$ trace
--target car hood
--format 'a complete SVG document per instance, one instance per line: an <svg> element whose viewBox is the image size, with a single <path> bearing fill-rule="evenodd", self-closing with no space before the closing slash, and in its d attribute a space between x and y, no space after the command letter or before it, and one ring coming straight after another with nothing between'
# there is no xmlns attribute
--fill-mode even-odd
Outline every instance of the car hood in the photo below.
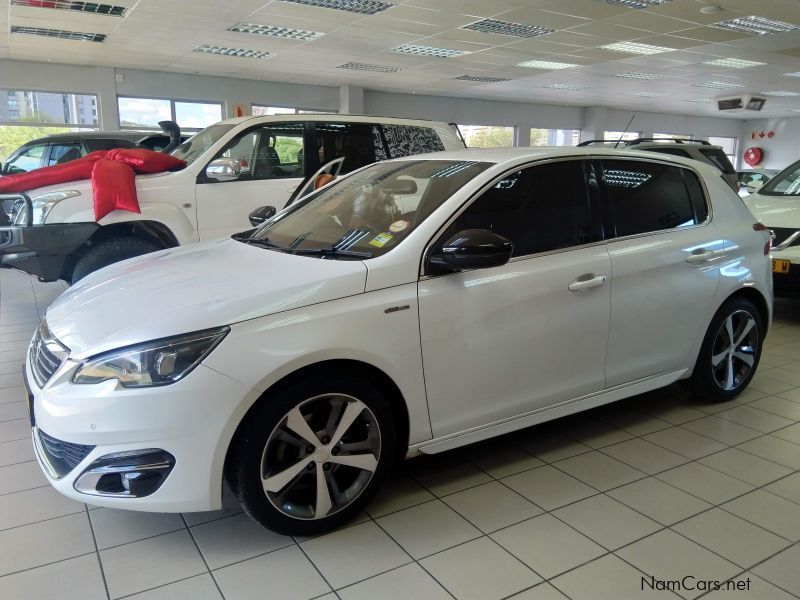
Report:
<svg viewBox="0 0 800 600"><path fill-rule="evenodd" d="M786 228L800 228L800 196L768 195L763 195L757 192L743 198L743 200L752 213L767 227Z"/></svg>
<svg viewBox="0 0 800 600"><path fill-rule="evenodd" d="M136 343L225 325L365 292L367 270L362 261L325 260L313 257L292 255L248 245L231 239L226 239L166 250L121 262L91 274L66 291L48 309L46 316L49 328L58 339L71 350L71 356L80 359L102 352Z"/></svg>

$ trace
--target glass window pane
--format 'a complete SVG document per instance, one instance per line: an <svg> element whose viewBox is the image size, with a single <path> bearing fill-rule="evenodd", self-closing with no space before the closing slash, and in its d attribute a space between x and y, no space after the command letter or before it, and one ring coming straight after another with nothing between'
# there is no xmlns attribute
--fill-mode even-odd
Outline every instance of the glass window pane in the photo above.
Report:
<svg viewBox="0 0 800 600"><path fill-rule="evenodd" d="M444 240L464 229L487 229L512 241L514 245L514 256L521 256L589 243L600 239L597 229L593 224L583 167L581 161L564 161L529 168L509 175L480 197L460 216L443 237Z"/></svg>
<svg viewBox="0 0 800 600"><path fill-rule="evenodd" d="M81 143L60 143L52 145L48 161L48 166L65 163L79 158L86 154Z"/></svg>
<svg viewBox="0 0 800 600"><path fill-rule="evenodd" d="M141 98L119 97L118 100L120 123L122 127L133 127L158 128L159 121L172 119L171 104L169 100L165 99L153 99Z"/></svg>
<svg viewBox="0 0 800 600"><path fill-rule="evenodd" d="M97 95L83 94L13 90L0 90L0 121L12 122L16 121L27 122L85 125L94 125L98 124L97 115Z"/></svg>
<svg viewBox="0 0 800 600"><path fill-rule="evenodd" d="M690 134L685 134L663 133L654 133L653 136L654 139L691 139L694 137Z"/></svg>
<svg viewBox="0 0 800 600"><path fill-rule="evenodd" d="M466 141L468 147L478 147L482 148L499 147L513 147L514 127L509 127L474 125L458 125L459 128Z"/></svg>
<svg viewBox="0 0 800 600"><path fill-rule="evenodd" d="M0 126L0 161L5 163L7 158L22 145L32 140L49 135L59 133L70 131L70 129L65 127L46 127L17 125L15 126Z"/></svg>
<svg viewBox="0 0 800 600"><path fill-rule="evenodd" d="M222 120L222 103L187 102L175 101L175 114L177 124L183 129L201 129L218 122Z"/></svg>
<svg viewBox="0 0 800 600"><path fill-rule="evenodd" d="M371 124L361 123L316 123L316 132L317 155L319 167L336 158L344 156L345 159L342 164L342 173L347 173L376 161L376 142L380 143L380 137L375 135Z"/></svg>
<svg viewBox="0 0 800 600"><path fill-rule="evenodd" d="M9 174L27 172L42 166L42 158L47 144L38 144L25 150L3 165L3 174Z"/></svg>
<svg viewBox="0 0 800 600"><path fill-rule="evenodd" d="M629 141L637 139L641 137L641 132L627 131L628 132L616 131L604 131L604 140L611 141L618 141L621 137L622 141Z"/></svg>
<svg viewBox="0 0 800 600"><path fill-rule="evenodd" d="M297 114L298 109L291 107L278 107L262 105L252 104L252 116L265 116L283 114Z"/></svg>
<svg viewBox="0 0 800 600"><path fill-rule="evenodd" d="M580 140L580 130L560 129L540 129L534 128L530 130L530 146L575 146Z"/></svg>
<svg viewBox="0 0 800 600"><path fill-rule="evenodd" d="M221 157L237 159L241 166L241 176L237 181L268 179L298 178L303 176L303 147L304 125L300 123L288 123L286 124L277 124L251 129L242 134L224 149L217 158Z"/></svg>

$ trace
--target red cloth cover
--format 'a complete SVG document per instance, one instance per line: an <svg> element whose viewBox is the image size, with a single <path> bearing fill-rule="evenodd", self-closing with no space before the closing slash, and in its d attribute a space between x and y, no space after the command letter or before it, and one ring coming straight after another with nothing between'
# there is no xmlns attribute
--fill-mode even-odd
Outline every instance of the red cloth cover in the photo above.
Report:
<svg viewBox="0 0 800 600"><path fill-rule="evenodd" d="M95 220L98 221L114 210L125 210L140 213L135 185L134 173L154 173L186 166L186 162L169 155L144 149L116 149L108 151L95 151L77 160L0 178L0 193L24 192L46 186L91 178L93 187Z"/></svg>

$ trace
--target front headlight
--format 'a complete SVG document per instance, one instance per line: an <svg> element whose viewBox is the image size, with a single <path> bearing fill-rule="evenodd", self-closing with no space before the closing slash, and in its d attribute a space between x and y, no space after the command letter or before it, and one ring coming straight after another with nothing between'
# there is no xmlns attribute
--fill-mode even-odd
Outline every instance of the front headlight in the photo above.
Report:
<svg viewBox="0 0 800 600"><path fill-rule="evenodd" d="M73 383L84 384L92 384L116 378L122 386L129 388L159 386L175 383L194 369L216 346L230 330L227 326L217 329L209 330L147 342L104 353L91 358L80 365L73 378Z"/></svg>
<svg viewBox="0 0 800 600"><path fill-rule="evenodd" d="M33 214L32 222L35 224L44 224L49 213L57 203L68 198L80 196L80 192L76 190L68 190L44 194L31 199Z"/></svg>

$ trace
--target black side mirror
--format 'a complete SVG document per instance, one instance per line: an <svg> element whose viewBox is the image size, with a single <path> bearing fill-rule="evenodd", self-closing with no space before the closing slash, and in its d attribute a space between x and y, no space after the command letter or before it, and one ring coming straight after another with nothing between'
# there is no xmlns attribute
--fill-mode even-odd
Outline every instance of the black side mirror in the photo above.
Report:
<svg viewBox="0 0 800 600"><path fill-rule="evenodd" d="M255 227L257 227L274 216L277 212L275 207L271 206L262 206L252 211L249 215L249 222Z"/></svg>
<svg viewBox="0 0 800 600"><path fill-rule="evenodd" d="M487 230L479 229L470 229L460 231L448 239L442 247L441 254L431 259L432 263L449 271L456 271L485 268L500 266L508 262L513 253L513 243L506 238Z"/></svg>

